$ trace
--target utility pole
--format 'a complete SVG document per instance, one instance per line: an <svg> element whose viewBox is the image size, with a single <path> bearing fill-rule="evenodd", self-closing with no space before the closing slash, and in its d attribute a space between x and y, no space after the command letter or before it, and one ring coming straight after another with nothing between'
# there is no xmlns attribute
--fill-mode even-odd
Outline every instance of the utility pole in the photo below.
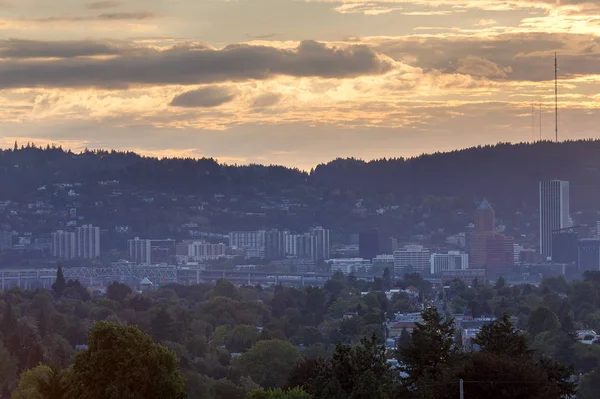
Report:
<svg viewBox="0 0 600 399"><path fill-rule="evenodd" d="M460 379L459 384L460 382L460 399L464 399L464 392L463 383L463 379Z"/></svg>

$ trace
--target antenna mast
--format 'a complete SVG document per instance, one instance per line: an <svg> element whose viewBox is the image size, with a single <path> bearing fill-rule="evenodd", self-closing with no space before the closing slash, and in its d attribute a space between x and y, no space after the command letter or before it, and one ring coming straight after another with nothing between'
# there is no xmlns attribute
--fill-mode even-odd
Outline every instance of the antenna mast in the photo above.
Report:
<svg viewBox="0 0 600 399"><path fill-rule="evenodd" d="M555 139L557 143L558 141L558 69L557 58L557 54L555 51Z"/></svg>
<svg viewBox="0 0 600 399"><path fill-rule="evenodd" d="M540 99L539 102L539 140L542 141L542 104Z"/></svg>

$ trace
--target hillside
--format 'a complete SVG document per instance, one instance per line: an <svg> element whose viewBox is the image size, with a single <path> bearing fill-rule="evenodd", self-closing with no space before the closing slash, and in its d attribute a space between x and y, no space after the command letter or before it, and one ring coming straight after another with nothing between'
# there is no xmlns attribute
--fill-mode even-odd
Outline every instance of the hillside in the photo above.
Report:
<svg viewBox="0 0 600 399"><path fill-rule="evenodd" d="M55 202L55 206L69 205L68 198L56 204L58 194L49 189L56 183L81 183L82 198L101 200L108 194L99 188L98 182L116 180L122 193L138 196L158 193L184 197L193 203L195 198L213 204L216 193L232 200L223 214L223 204L209 212L201 212L211 229L274 227L302 228L311 224L323 224L346 233L376 225L385 230L410 234L415 226L427 219L429 229L444 228L448 231L458 230L467 221L475 203L484 197L489 198L501 217L509 219L518 211L534 217L538 202L537 193L538 181L544 179L563 179L571 181L571 202L573 210L595 211L600 201L600 139L559 143L543 142L532 144L501 144L410 158L386 159L367 162L354 159L340 159L318 166L308 173L278 166L238 166L222 165L212 159L160 159L144 157L133 153L98 151L77 154L57 148L40 149L30 146L0 151L0 200L26 201L45 199ZM107 204L137 208L134 202L106 200ZM96 216L90 215L88 220L107 223L106 216L100 210ZM189 215L178 212L178 217L166 223L189 219ZM144 229L122 215L118 215L139 230ZM292 204L293 211L285 204L286 211L281 211L281 203ZM376 214L377 209L384 209L385 219ZM452 216L457 209L466 217ZM49 188L45 194L37 189L43 186ZM247 215L260 212L259 218ZM152 220L142 223L150 227ZM165 219L173 218L165 213Z"/></svg>

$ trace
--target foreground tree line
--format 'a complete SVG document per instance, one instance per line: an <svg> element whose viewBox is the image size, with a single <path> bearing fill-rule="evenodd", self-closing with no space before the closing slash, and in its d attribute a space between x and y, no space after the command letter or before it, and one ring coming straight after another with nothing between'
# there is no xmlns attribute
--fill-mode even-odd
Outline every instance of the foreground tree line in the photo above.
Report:
<svg viewBox="0 0 600 399"><path fill-rule="evenodd" d="M593 300L595 292L600 292L600 280L592 273L582 282L568 283L560 279L548 279L540 287L475 284L470 288L459 282L451 283L448 308L463 306L465 314L498 316L498 321L483 329L474 342L481 350L460 347L451 317L443 317L433 308L423 312L424 321L411 334L404 330L397 354L380 346L386 333L382 323L396 311L414 311L417 303L400 292L388 300L382 291L391 287L419 286L423 300L434 297L430 286L417 276L409 275L393 284L387 274L371 283L336 274L324 287L236 287L228 281L190 286L168 285L151 292L137 293L124 284L112 283L103 297L91 297L79 283L58 278L52 290L22 291L16 288L0 293L0 384L2 398L179 398L341 398L434 398L457 397L461 378L468 397L516 398L559 397L573 393L577 382L579 398L595 398L600 390L599 345L577 344L573 329L589 326L585 320L593 321L598 310ZM398 360L400 368L392 368L387 360ZM517 319L515 330L505 313ZM76 353L76 345L88 345Z"/></svg>
<svg viewBox="0 0 600 399"><path fill-rule="evenodd" d="M453 398L458 396L459 381L463 380L465 392L470 397L511 398L560 398L572 396L576 391L576 385L572 380L573 369L544 356L536 358L535 353L527 344L527 338L515 329L507 316L484 327L473 342L481 348L476 352L460 351L454 343L453 320L442 318L435 308L423 310L423 322L412 332L412 342L398 351L397 356L402 365L398 370L390 367L385 347L378 345L377 337L363 338L358 345L337 344L332 356L309 359L299 358L293 363L292 358L272 350L277 346L286 344L271 340L263 341L261 351L253 348L247 353L253 353L251 358L240 358L239 368L228 377L246 386L245 392L230 392L223 397L257 399L305 399L312 398L332 399ZM181 372L176 354L163 345L155 343L149 335L144 334L136 327L107 322L97 322L88 335L88 348L75 356L73 365L63 371L57 366L39 365L22 373L19 384L11 394L14 399L48 399L187 398L184 376ZM259 388L253 381L269 386L272 372L285 379L284 388Z"/></svg>

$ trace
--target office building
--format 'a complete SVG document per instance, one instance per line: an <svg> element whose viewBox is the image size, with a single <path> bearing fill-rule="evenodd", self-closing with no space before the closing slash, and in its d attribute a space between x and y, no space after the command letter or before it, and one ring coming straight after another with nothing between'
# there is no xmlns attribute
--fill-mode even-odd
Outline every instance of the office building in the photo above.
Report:
<svg viewBox="0 0 600 399"><path fill-rule="evenodd" d="M578 247L578 269L581 271L600 271L600 239L583 239L579 240Z"/></svg>
<svg viewBox="0 0 600 399"><path fill-rule="evenodd" d="M92 225L82 225L84 226L77 227L75 232L76 236L76 242L77 256L78 258L93 259L100 257L100 228Z"/></svg>
<svg viewBox="0 0 600 399"><path fill-rule="evenodd" d="M495 213L489 202L485 198L477 208L475 212L475 231L495 231Z"/></svg>
<svg viewBox="0 0 600 399"><path fill-rule="evenodd" d="M378 232L373 230L374 231L367 231L359 233L359 258L370 259L375 258L379 253L379 236Z"/></svg>
<svg viewBox="0 0 600 399"><path fill-rule="evenodd" d="M286 233L284 237L284 255L287 257L297 257L298 253L298 239L299 235L295 234Z"/></svg>
<svg viewBox="0 0 600 399"><path fill-rule="evenodd" d="M430 258L431 254L429 250L421 245L406 245L405 247L393 253L394 259L394 271L396 276L401 276L405 273L410 272L422 273L430 268Z"/></svg>
<svg viewBox="0 0 600 399"><path fill-rule="evenodd" d="M540 231L540 253L547 258L552 258L552 236L555 231L565 228L570 227L569 190L569 181L552 180L550 181L541 181L539 185L539 193Z"/></svg>
<svg viewBox="0 0 600 399"><path fill-rule="evenodd" d="M316 253L315 262L321 262L330 258L330 231L319 226L311 229L310 234L316 238Z"/></svg>
<svg viewBox="0 0 600 399"><path fill-rule="evenodd" d="M578 234L570 229L565 230L555 231L552 236L552 261L555 263L565 263L572 264L578 261Z"/></svg>
<svg viewBox="0 0 600 399"><path fill-rule="evenodd" d="M266 231L262 230L257 231L243 231L233 232L229 233L229 247L235 250L252 249L264 250L265 246Z"/></svg>
<svg viewBox="0 0 600 399"><path fill-rule="evenodd" d="M470 237L470 268L477 269L485 269L487 277L492 278L503 275L512 270L514 263L515 253L514 238L495 232L495 212L487 200L484 200L477 208L475 212L475 228Z"/></svg>
<svg viewBox="0 0 600 399"><path fill-rule="evenodd" d="M347 275L355 273L359 274L362 273L368 273L371 269L372 265L370 260L361 258L344 258L340 259L331 259L326 262L330 264L331 272L341 271L343 274Z"/></svg>
<svg viewBox="0 0 600 399"><path fill-rule="evenodd" d="M187 250L185 254L189 260L198 261L212 260L220 258L226 256L226 245L222 243L209 243L205 241L187 241L182 245L185 245Z"/></svg>
<svg viewBox="0 0 600 399"><path fill-rule="evenodd" d="M74 232L68 232L60 230L53 233L51 238L52 242L52 256L63 259L72 259L76 257L76 236Z"/></svg>
<svg viewBox="0 0 600 399"><path fill-rule="evenodd" d="M265 259L271 260L282 259L285 255L285 238L286 234L284 231L274 230L270 230L265 233Z"/></svg>
<svg viewBox="0 0 600 399"><path fill-rule="evenodd" d="M310 233L306 233L301 235L296 236L296 257L301 259L310 260L315 263L319 263L319 257L318 253L319 247L318 237Z"/></svg>
<svg viewBox="0 0 600 399"><path fill-rule="evenodd" d="M443 271L450 270L464 270L468 268L469 264L469 258L468 254L457 251L450 251L447 253L437 253L431 254L430 261L430 274L435 275L439 274Z"/></svg>
<svg viewBox="0 0 600 399"><path fill-rule="evenodd" d="M150 239L151 251L151 264L171 263L176 254L176 241L173 239Z"/></svg>
<svg viewBox="0 0 600 399"><path fill-rule="evenodd" d="M134 262L138 264L147 265L151 265L151 240L145 239L141 239L137 237L132 240L128 240L128 249L129 259Z"/></svg>

